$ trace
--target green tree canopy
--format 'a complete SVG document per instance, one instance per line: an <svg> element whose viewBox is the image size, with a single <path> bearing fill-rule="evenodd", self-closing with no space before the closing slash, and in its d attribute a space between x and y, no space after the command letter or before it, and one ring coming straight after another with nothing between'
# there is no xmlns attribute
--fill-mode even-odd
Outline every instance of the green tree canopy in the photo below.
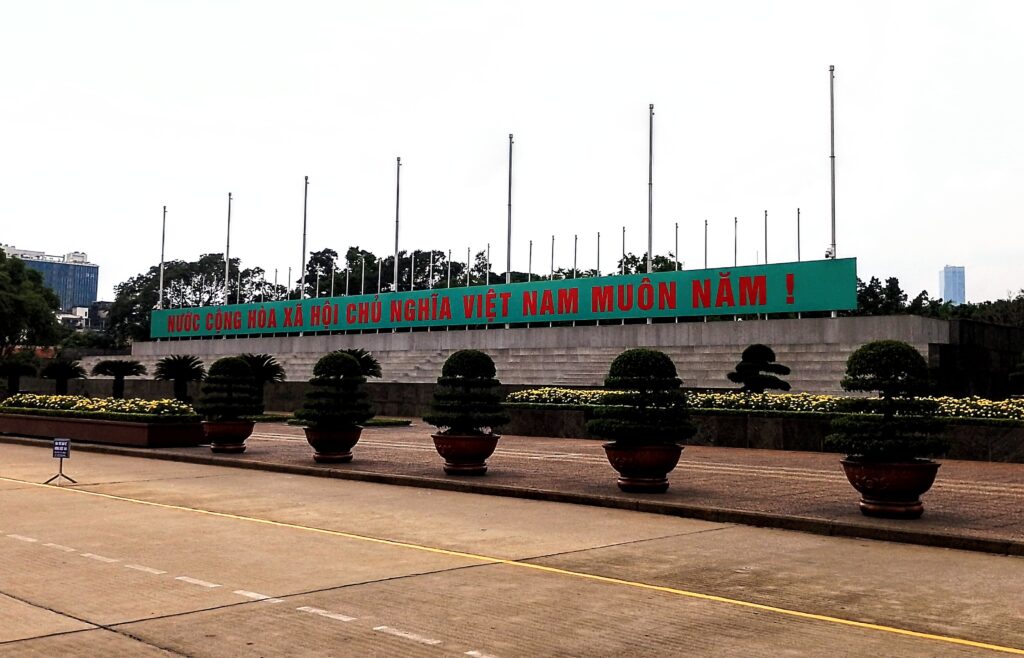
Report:
<svg viewBox="0 0 1024 658"><path fill-rule="evenodd" d="M10 356L18 345L45 345L53 342L60 336L60 328L55 315L59 307L59 300L55 293L44 285L40 273L27 267L19 258L8 257L0 248L0 357Z"/></svg>

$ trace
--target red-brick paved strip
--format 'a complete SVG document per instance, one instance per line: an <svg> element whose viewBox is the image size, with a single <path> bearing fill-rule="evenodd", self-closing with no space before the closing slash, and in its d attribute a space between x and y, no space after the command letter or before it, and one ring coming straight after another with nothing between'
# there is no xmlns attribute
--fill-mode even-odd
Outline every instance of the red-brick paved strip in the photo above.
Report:
<svg viewBox="0 0 1024 658"><path fill-rule="evenodd" d="M924 497L925 517L907 522L863 517L857 507L858 494L848 484L835 454L694 446L687 447L676 470L670 475L671 487L666 494L630 494L619 492L599 441L512 436L502 437L485 477L445 476L429 435L432 428L417 422L409 428L367 428L354 449L354 460L350 464L317 465L300 429L282 424L259 424L242 455L213 455L207 447L150 449L78 444L75 449L412 486L620 508L716 521L1024 556L1024 464L944 460L935 486ZM5 437L1 440L50 446L50 441Z"/></svg>

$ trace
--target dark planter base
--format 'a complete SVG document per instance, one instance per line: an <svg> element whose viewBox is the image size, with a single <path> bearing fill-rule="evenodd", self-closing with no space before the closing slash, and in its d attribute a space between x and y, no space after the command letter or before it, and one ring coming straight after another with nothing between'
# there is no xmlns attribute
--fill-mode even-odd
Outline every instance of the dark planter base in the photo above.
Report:
<svg viewBox="0 0 1024 658"><path fill-rule="evenodd" d="M234 420L232 421L206 421L202 423L205 436L210 443L211 451L215 453L230 453L235 454L244 452L246 448L245 441L252 433L255 423L251 421Z"/></svg>
<svg viewBox="0 0 1024 658"><path fill-rule="evenodd" d="M363 428L357 427L353 430L337 430L317 429L306 427L304 431L309 444L314 450L314 461L318 463L346 463L351 461L353 457L351 449L359 440Z"/></svg>
<svg viewBox="0 0 1024 658"><path fill-rule="evenodd" d="M678 463L683 447L675 444L647 445L624 445L614 441L603 445L611 466L620 474L617 483L621 491L633 493L664 493L670 486L666 475L673 470Z"/></svg>
<svg viewBox="0 0 1024 658"><path fill-rule="evenodd" d="M466 435L436 434L432 435L436 450L445 461L443 469L447 475L484 475L487 471L486 461L493 453L500 436L493 434L483 435Z"/></svg>
<svg viewBox="0 0 1024 658"><path fill-rule="evenodd" d="M199 422L179 423L145 423L86 419L82 418L12 414L0 414L0 433L47 438L66 438L85 442L151 448L194 446L204 442L203 430Z"/></svg>
<svg viewBox="0 0 1024 658"><path fill-rule="evenodd" d="M940 464L930 460L901 463L875 463L855 461L848 458L840 460L849 481L862 496L859 506L864 515L875 517L902 519L916 519L922 516L924 509L920 496L929 490L934 482Z"/></svg>

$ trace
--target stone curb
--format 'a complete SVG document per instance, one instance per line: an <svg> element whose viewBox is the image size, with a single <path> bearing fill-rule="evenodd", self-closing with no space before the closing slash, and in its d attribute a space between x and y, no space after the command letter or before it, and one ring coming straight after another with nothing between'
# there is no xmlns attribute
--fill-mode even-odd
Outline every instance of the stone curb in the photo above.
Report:
<svg viewBox="0 0 1024 658"><path fill-rule="evenodd" d="M223 456L188 455L156 452L154 450L94 444L76 444L75 449L80 451L275 472L470 493L629 510L716 522L789 530L823 535L866 539L1007 555L1024 556L1024 541L990 539L901 528L892 528L802 516L774 514L724 508L661 502L645 498L626 498L567 492L537 488L489 484L479 480L462 480L316 467L247 460ZM51 440L3 436L0 442L39 447L50 447Z"/></svg>

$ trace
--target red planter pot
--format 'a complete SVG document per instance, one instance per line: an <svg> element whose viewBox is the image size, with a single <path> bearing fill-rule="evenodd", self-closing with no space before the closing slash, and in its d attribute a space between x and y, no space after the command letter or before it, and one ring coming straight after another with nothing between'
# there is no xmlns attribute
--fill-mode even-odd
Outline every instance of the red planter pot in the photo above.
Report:
<svg viewBox="0 0 1024 658"><path fill-rule="evenodd" d="M307 441L314 450L314 460L318 463L346 463L351 461L353 457L351 450L360 438L362 427L357 427L353 429L339 430L307 427L304 429Z"/></svg>
<svg viewBox="0 0 1024 658"><path fill-rule="evenodd" d="M859 506L864 515L877 517L911 519L920 517L924 509L919 497L929 490L934 482L940 464L931 460L897 463L875 463L858 461L847 458L840 460L848 480L862 496Z"/></svg>
<svg viewBox="0 0 1024 658"><path fill-rule="evenodd" d="M241 453L245 451L245 441L252 433L255 423L251 421L239 420L229 421L206 421L202 423L205 437L211 443L211 451L217 453Z"/></svg>
<svg viewBox="0 0 1024 658"><path fill-rule="evenodd" d="M667 474L673 470L678 463L683 447L677 444L633 445L610 442L603 445L611 466L620 474L617 483L621 491L635 493L664 493L669 487Z"/></svg>
<svg viewBox="0 0 1024 658"><path fill-rule="evenodd" d="M493 454L500 436L492 433L485 435L466 435L436 434L432 435L436 450L445 461L444 468L445 473L451 475L484 475L487 470L486 460Z"/></svg>

